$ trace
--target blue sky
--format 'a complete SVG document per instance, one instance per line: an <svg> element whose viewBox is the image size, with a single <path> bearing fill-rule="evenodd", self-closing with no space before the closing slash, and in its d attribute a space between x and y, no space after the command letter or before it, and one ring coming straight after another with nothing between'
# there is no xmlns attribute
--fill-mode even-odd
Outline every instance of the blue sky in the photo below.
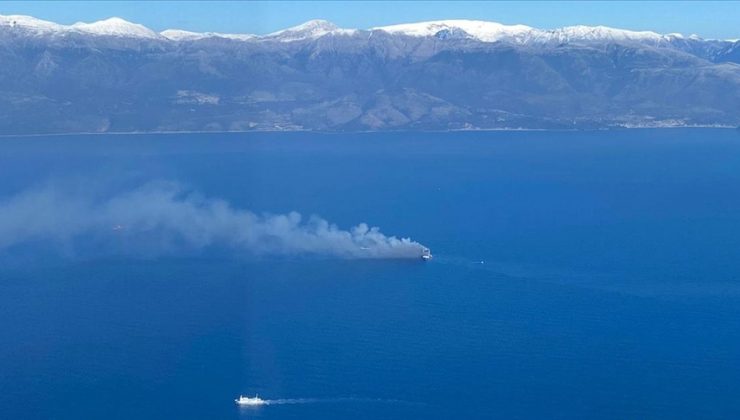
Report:
<svg viewBox="0 0 740 420"><path fill-rule="evenodd" d="M652 30L663 33L676 32L699 35L706 38L740 38L740 2L724 1L657 1L649 2L627 1L562 2L552 1L493 2L475 1L470 2L422 1L389 2L383 1L340 1L300 2L288 1L276 2L249 1L233 2L211 1L153 1L145 2L123 1L50 1L46 2L24 1L2 1L0 5L0 14L25 14L62 23L99 20L107 17L116 16L159 30L174 28L190 30L264 34L317 18L326 19L346 28L360 28L425 20L458 18L489 20L509 24L519 23L541 28L551 28L576 24L601 25L637 30Z"/></svg>

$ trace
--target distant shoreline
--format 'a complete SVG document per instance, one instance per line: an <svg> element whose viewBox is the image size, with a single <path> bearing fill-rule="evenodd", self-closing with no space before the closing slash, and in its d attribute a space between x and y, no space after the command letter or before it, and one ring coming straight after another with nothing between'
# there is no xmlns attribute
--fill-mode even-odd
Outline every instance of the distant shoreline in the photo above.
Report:
<svg viewBox="0 0 740 420"><path fill-rule="evenodd" d="M327 134L361 134L384 133L448 133L471 132L529 132L533 131L572 132L640 130L685 129L740 129L740 127L725 125L690 125L685 126L641 127L612 127L573 129L555 128L502 128L468 129L428 130L387 130L343 131L299 129L289 130L239 130L201 131L197 130L179 131L166 130L160 131L101 132L42 133L24 134L0 134L0 139L9 138L79 136L130 135L138 136L145 135L205 134L244 134L253 133L257 134L278 133L304 133Z"/></svg>

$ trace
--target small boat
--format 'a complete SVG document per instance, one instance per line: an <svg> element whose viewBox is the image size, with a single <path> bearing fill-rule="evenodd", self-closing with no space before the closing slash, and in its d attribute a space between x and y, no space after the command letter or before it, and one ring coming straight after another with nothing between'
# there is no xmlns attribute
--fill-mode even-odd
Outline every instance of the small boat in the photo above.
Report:
<svg viewBox="0 0 740 420"><path fill-rule="evenodd" d="M432 255L429 248L423 248L422 254L421 256L422 260L428 261L428 260L432 259Z"/></svg>
<svg viewBox="0 0 740 420"><path fill-rule="evenodd" d="M253 406L264 405L268 402L262 399L257 395L256 394L254 398L247 397L240 395L239 399L235 399L235 401L238 405L247 406Z"/></svg>

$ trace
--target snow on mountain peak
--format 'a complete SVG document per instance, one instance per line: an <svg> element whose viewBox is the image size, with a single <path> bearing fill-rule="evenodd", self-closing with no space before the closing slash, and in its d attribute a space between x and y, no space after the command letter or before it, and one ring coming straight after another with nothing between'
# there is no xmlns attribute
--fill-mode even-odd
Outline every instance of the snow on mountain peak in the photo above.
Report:
<svg viewBox="0 0 740 420"><path fill-rule="evenodd" d="M580 25L548 30L537 29L524 25L506 25L494 22L470 20L442 20L371 28L393 34L401 34L418 37L434 36L443 31L463 31L473 38L483 42L507 41L521 44L526 43L543 43L556 42L560 43L575 42L606 41L629 42L658 42L668 37L679 38L681 34L673 34L664 36L650 31L634 31L618 29L602 26L588 26Z"/></svg>
<svg viewBox="0 0 740 420"><path fill-rule="evenodd" d="M0 27L8 27L12 29L36 36L42 36L65 35L79 33L100 36L107 36L137 38L161 38L158 34L142 25L129 22L119 18L115 17L91 23L87 23L79 22L72 25L64 25L35 18L30 16L14 15L6 16L0 15Z"/></svg>
<svg viewBox="0 0 740 420"><path fill-rule="evenodd" d="M189 41L203 39L208 37L206 33L201 33L175 29L168 29L161 32L160 31L160 35L168 39L175 41Z"/></svg>
<svg viewBox="0 0 740 420"><path fill-rule="evenodd" d="M317 19L315 20L311 20L302 24L266 35L261 38L268 38L277 39L281 41L291 41L310 38L317 38L329 34L351 34L357 31L340 28L331 22L324 20Z"/></svg>
<svg viewBox="0 0 740 420"><path fill-rule="evenodd" d="M160 35L170 40L177 41L193 41L210 38L220 38L244 41L253 39L257 36L249 34L230 34L214 32L205 32L201 33L175 29L170 29L160 32Z"/></svg>
<svg viewBox="0 0 740 420"><path fill-rule="evenodd" d="M232 34L213 32L195 32L173 29L169 29L161 32L160 35L168 39L175 41L192 41L209 38L220 38L244 41L251 40L276 40L282 42L287 42L308 39L314 39L329 34L351 34L356 32L356 30L341 29L337 25L325 20L312 20L302 24L286 29L261 36L249 34Z"/></svg>
<svg viewBox="0 0 740 420"><path fill-rule="evenodd" d="M605 40L612 41L660 41L664 37L657 33L649 31L632 31L612 28L604 26L591 26L577 25L546 31L544 32L550 40L554 40L560 42L583 41L601 41Z"/></svg>
<svg viewBox="0 0 740 420"><path fill-rule="evenodd" d="M68 27L74 30L95 35L122 37L143 38L160 38L159 34L140 24L132 23L117 17L112 17L107 19L91 23L78 22Z"/></svg>
<svg viewBox="0 0 740 420"><path fill-rule="evenodd" d="M6 26L11 28L24 30L38 35L52 32L60 30L65 27L56 23L35 18L30 16L20 15L0 15L0 26Z"/></svg>
<svg viewBox="0 0 740 420"><path fill-rule="evenodd" d="M284 31L303 32L309 32L313 33L318 32L326 32L334 30L339 29L339 27L333 23L329 21L320 19L313 19L315 20L310 20L299 25L287 29Z"/></svg>
<svg viewBox="0 0 740 420"><path fill-rule="evenodd" d="M392 25L372 28L370 30L415 37L436 37L440 39L452 39L469 38L484 42L494 42L503 41L523 45L528 44L614 42L633 42L655 44L662 42L674 42L681 39L702 40L697 35L685 36L675 33L664 35L649 31L635 31L611 28L604 26L588 26L580 25L546 30L534 28L524 25L508 25L488 21L452 19ZM328 35L351 35L360 32L355 29L343 29L326 20L312 20L296 26L266 35L232 34L213 32L193 32L184 30L170 29L157 33L144 26L115 17L91 23L78 22L72 25L63 25L27 16L16 15L6 16L0 15L0 28L33 36L52 36L74 34L82 34L98 36L179 41L192 41L209 38L220 38L244 41L272 41L287 42L316 39Z"/></svg>
<svg viewBox="0 0 740 420"><path fill-rule="evenodd" d="M468 34L472 37L484 42L493 42L505 38L511 38L515 39L520 38L529 34L537 30L525 25L505 25L495 22L471 20L441 20L406 24L402 24L372 28L371 30L378 30L393 34L402 34L417 37L434 36L442 31L457 31L461 30Z"/></svg>

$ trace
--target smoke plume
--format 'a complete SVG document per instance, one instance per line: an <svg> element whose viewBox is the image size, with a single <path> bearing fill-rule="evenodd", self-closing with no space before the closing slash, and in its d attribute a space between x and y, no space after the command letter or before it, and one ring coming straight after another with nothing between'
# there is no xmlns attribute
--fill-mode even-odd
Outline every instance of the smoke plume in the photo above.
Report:
<svg viewBox="0 0 740 420"><path fill-rule="evenodd" d="M362 223L348 230L343 230L321 218L314 216L306 219L296 212L274 215L259 215L247 210L237 209L224 200L208 198L187 191L175 183L156 182L118 194L101 197L91 193L74 193L55 187L32 189L0 202L0 251L30 243L50 244L64 249L77 248L83 243L113 252L154 255L219 248L259 255L319 255L346 258L415 258L420 256L423 249L422 245L409 239L383 235L377 228Z"/></svg>

